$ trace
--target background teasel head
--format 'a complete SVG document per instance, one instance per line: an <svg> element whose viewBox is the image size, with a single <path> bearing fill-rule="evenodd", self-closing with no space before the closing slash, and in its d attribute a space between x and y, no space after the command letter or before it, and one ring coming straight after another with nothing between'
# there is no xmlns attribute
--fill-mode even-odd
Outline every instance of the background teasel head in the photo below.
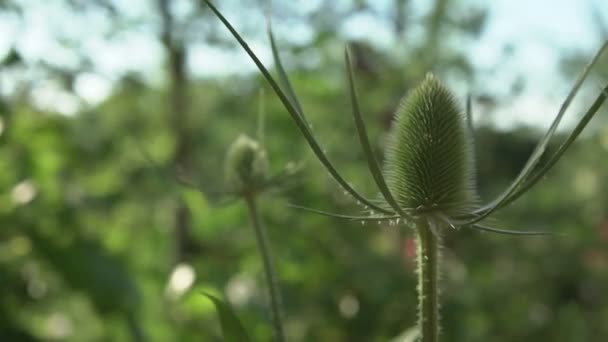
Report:
<svg viewBox="0 0 608 342"><path fill-rule="evenodd" d="M272 191L280 191L290 187L295 181L295 175L301 167L301 163L292 162L288 162L283 169L271 175L269 168L268 152L264 146L264 130L265 112L263 99L264 95L261 89L259 98L260 98L255 139L244 133L240 134L229 147L226 155L224 167L225 173L226 189L229 194L236 197L257 195L263 192Z"/></svg>
<svg viewBox="0 0 608 342"><path fill-rule="evenodd" d="M256 141L245 134L240 134L230 146L227 153L225 165L225 172L227 185L230 191L237 193L251 193L261 189L268 178L268 162L266 150Z"/></svg>

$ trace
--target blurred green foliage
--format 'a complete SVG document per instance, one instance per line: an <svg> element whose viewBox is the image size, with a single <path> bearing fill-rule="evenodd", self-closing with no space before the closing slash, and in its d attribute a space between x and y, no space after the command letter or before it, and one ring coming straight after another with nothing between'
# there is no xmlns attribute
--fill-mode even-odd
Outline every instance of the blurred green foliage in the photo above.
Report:
<svg viewBox="0 0 608 342"><path fill-rule="evenodd" d="M189 94L178 132L167 104L175 100L174 83L153 86L130 74L117 82L111 95L101 104L82 108L77 115L65 116L37 107L26 90L1 98L0 137L0 331L1 341L221 341L220 325L212 302L201 293L225 293L254 340L265 341L271 336L260 260L243 203L223 201L224 183L223 164L228 145L241 133L255 135L258 90L267 87L260 77L230 76L212 80L182 79ZM503 214L497 225L509 228L545 228L560 234L552 237L505 237L464 230L446 232L443 280L442 331L446 341L601 341L608 338L608 203L608 176L608 129L599 126L575 145L547 178ZM289 208L287 202L351 214L361 210L347 198L314 161L277 99L267 96L265 142L271 170L279 170L292 161L306 162L297 184L261 198L261 209L273 249L283 296L286 331L289 341L386 341L403 333L416 323L416 298L412 235L408 230L326 218ZM363 109L376 148L381 156L385 134L399 99L431 69L448 79L471 80L476 70L465 61L462 49L443 43L453 36L473 39L483 27L483 11L446 11L453 1L438 1L422 23L426 38L410 45L406 58L363 41L352 41ZM316 134L340 168L358 189L373 196L373 188L348 115L343 66L334 50L343 43L333 35L331 22L341 14L324 6L309 17L319 27L311 48L285 48L286 60L297 66L312 49L321 57L318 67L295 67L289 72ZM485 123L475 131L479 189L483 199L489 199L513 179L537 141L539 132L521 127L504 133ZM181 253L174 225L180 202L187 209L189 233L187 253ZM12 49L2 66L2 72L22 72L31 67ZM175 173L201 186L203 193L181 186L172 179ZM187 163L176 165L175 153L187 135ZM396 32L414 24L395 21ZM365 2L353 5L353 10L365 10ZM475 114L490 109L480 105ZM407 1L394 2L407 7Z"/></svg>

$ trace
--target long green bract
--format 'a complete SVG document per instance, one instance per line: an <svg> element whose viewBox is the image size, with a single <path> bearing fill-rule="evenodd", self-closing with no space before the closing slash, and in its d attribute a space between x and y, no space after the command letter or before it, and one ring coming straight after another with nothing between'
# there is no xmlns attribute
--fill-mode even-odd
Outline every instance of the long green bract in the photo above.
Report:
<svg viewBox="0 0 608 342"><path fill-rule="evenodd" d="M268 25L267 32L270 41L272 54L279 77L279 81L283 86L287 95L295 108L300 114L301 119L306 122L306 117L302 114L303 110L295 93L283 66L273 33L269 21Z"/></svg>
<svg viewBox="0 0 608 342"><path fill-rule="evenodd" d="M345 62L347 71L349 86L349 92L351 100L353 117L360 142L366 158L369 169L377 186L385 200L396 212L402 216L406 216L405 212L399 205L393 196L388 187L369 141L365 125L363 121L358 100L350 56L347 48L345 51Z"/></svg>
<svg viewBox="0 0 608 342"><path fill-rule="evenodd" d="M541 139L520 173L506 190L494 200L487 205L479 209L474 213L479 215L465 223L468 224L473 224L482 220L501 207L517 189L528 176L533 172L535 167L539 162L557 128L570 104L578 92L584 80L586 79L592 68L597 62L602 53L608 46L608 40L601 47L590 62L579 76L575 84L562 104L558 113L551 125L549 129Z"/></svg>
<svg viewBox="0 0 608 342"><path fill-rule="evenodd" d="M329 212L317 209L293 204L287 205L292 208L306 211L324 216L336 218L341 219L353 220L358 221L385 221L396 220L402 217L398 215L389 215L391 216L383 215L367 215L363 216L347 215Z"/></svg>
<svg viewBox="0 0 608 342"><path fill-rule="evenodd" d="M580 134L608 97L608 86L606 86L579 122L575 128L558 148L548 161L544 164L540 170L528 179L527 179L525 184L523 185L504 202L501 206L503 207L507 205L518 198L530 188L536 184L546 173L561 157Z"/></svg>

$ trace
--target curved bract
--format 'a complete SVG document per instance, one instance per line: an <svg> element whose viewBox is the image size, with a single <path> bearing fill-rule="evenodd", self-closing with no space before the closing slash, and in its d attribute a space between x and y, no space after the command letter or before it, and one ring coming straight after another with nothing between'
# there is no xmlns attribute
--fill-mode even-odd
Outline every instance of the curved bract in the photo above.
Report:
<svg viewBox="0 0 608 342"><path fill-rule="evenodd" d="M385 174L389 188L401 207L422 210L439 211L449 216L453 216L469 212L473 206L475 198L474 179L474 164L469 134L466 128L465 116L456 100L448 88L441 83L438 78L428 73L423 82L409 93L402 102L398 109L389 135L386 149Z"/></svg>

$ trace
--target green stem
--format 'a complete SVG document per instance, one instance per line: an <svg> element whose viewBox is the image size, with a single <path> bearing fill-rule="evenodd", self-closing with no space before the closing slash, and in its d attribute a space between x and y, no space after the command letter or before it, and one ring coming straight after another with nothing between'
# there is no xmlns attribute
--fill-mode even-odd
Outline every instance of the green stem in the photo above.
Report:
<svg viewBox="0 0 608 342"><path fill-rule="evenodd" d="M261 223L256 204L255 195L250 195L245 197L256 237L258 248L262 257L265 278L268 288L271 309L274 338L276 342L285 342L280 306L280 293L273 268L269 245L264 228Z"/></svg>
<svg viewBox="0 0 608 342"><path fill-rule="evenodd" d="M135 313L130 311L126 315L127 325L129 333L131 337L131 341L134 342L143 342L146 340L140 326L135 314Z"/></svg>
<svg viewBox="0 0 608 342"><path fill-rule="evenodd" d="M439 337L439 284L440 242L441 238L438 233L433 230L426 219L422 219L417 222L417 252L418 274L419 308L419 327L421 335L421 342L437 342Z"/></svg>

